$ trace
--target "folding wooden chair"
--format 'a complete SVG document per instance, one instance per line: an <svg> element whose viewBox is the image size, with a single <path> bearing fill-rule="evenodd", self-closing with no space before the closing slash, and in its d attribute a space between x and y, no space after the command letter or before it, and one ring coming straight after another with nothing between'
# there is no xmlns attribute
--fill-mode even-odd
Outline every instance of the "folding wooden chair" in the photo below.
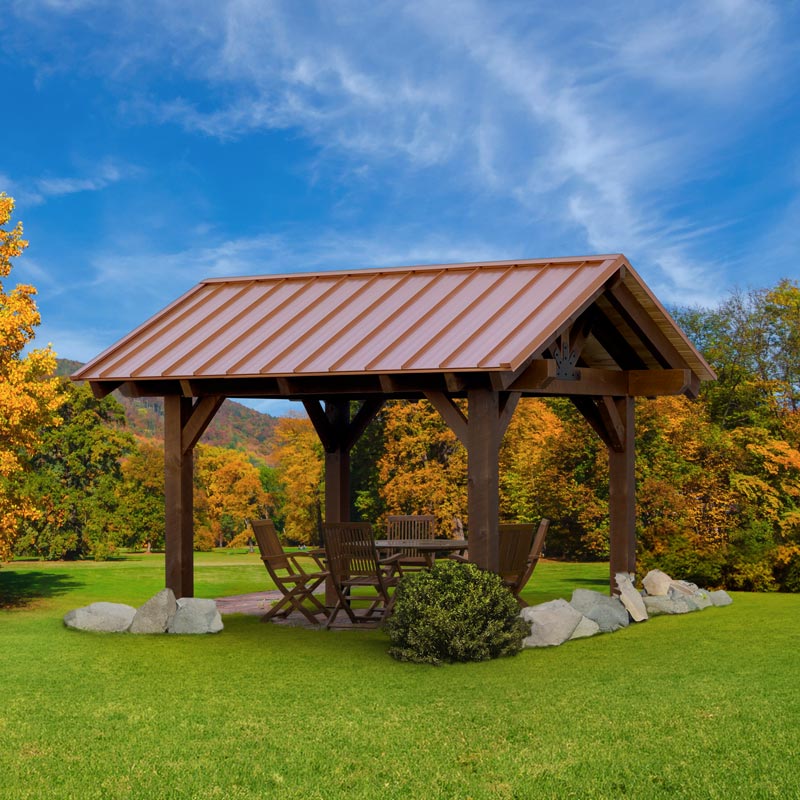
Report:
<svg viewBox="0 0 800 800"><path fill-rule="evenodd" d="M249 521L258 544L262 560L270 576L283 595L261 619L266 622L277 615L285 617L295 609L313 624L321 624L319 614L327 614L327 609L313 593L325 580L329 573L320 559L321 551L315 550L303 551L299 553L285 553L273 524L270 519L251 519ZM312 558L318 570L307 572L300 563L300 558Z"/></svg>
<svg viewBox="0 0 800 800"><path fill-rule="evenodd" d="M416 515L388 515L387 520L387 539L394 540L430 540L434 538L435 528L435 515ZM401 572L416 571L427 567L433 559L433 554L427 556L415 548L405 548L399 551L400 557L398 564Z"/></svg>
<svg viewBox="0 0 800 800"><path fill-rule="evenodd" d="M344 610L353 625L375 627L390 614L394 599L389 590L397 585L396 566L400 553L381 560L376 549L371 526L367 523L347 522L343 523L324 523L323 532L327 565L338 600L326 622L326 627L331 628L339 612ZM356 614L353 603L364 600L370 604L362 614ZM371 593L364 595L359 592L365 588Z"/></svg>
<svg viewBox="0 0 800 800"><path fill-rule="evenodd" d="M504 584L511 590L521 607L528 605L520 596L542 554L544 543L550 520L542 518L537 530L533 524L499 524L499 572Z"/></svg>

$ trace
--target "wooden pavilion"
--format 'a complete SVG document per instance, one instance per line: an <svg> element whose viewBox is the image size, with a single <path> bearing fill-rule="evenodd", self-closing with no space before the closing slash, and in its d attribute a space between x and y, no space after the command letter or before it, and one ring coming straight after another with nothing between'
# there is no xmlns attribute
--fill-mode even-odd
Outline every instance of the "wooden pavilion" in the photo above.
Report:
<svg viewBox="0 0 800 800"><path fill-rule="evenodd" d="M634 397L684 394L695 398L701 381L715 378L714 373L622 254L613 255L224 278L204 280L72 375L74 380L87 380L98 398L118 388L129 397L163 396L165 406L166 584L179 597L193 595L193 449L225 398L276 398L302 401L325 449L325 513L328 521L346 521L350 510L349 453L367 425L387 399L428 399L468 450L468 526L470 559L486 569L498 568L498 454L502 437L521 396L568 396L607 446L609 462L610 572L635 572ZM466 398L467 414L453 401Z"/></svg>

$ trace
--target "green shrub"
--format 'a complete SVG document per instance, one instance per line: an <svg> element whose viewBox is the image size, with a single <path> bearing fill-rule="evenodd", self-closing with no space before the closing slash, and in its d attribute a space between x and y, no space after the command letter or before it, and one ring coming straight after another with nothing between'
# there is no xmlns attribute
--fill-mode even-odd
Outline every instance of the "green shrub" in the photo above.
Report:
<svg viewBox="0 0 800 800"><path fill-rule="evenodd" d="M529 629L519 617L519 606L498 575L480 569L472 564L443 561L436 564L433 569L404 576L398 585L394 612L386 624L392 644L389 653L398 660L439 665L444 662L482 661L506 655L514 655L521 650L523 638L529 634Z"/></svg>

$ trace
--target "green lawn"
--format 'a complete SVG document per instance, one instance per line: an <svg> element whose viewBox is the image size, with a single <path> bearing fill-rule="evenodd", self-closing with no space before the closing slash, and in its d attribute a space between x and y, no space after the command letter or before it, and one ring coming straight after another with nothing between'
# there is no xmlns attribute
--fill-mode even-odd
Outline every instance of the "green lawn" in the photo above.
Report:
<svg viewBox="0 0 800 800"><path fill-rule="evenodd" d="M255 617L227 616L222 634L202 637L101 635L66 631L60 617L71 608L101 599L139 604L163 586L163 557L138 555L110 563L51 564L19 562L0 568L0 798L62 798L382 798L799 798L800 784L795 758L800 732L800 596L736 594L734 605L679 617L662 617L620 632L487 663L433 667L396 663L385 654L389 642L383 632L306 630L261 624ZM266 573L255 555L220 553L196 554L196 595L209 597L267 589ZM538 566L527 597L534 602L568 595L574 587L605 588L607 566L542 563Z"/></svg>

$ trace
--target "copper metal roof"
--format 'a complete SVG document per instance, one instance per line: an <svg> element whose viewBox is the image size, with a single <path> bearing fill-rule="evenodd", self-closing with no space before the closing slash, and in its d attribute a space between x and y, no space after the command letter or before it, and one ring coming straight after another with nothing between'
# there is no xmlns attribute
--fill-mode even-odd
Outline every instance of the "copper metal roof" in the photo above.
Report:
<svg viewBox="0 0 800 800"><path fill-rule="evenodd" d="M595 303L602 307L604 292L615 275L635 299L639 310L655 324L689 368L701 379L713 377L712 371L621 254L599 256L255 276L204 280L76 372L73 378L97 383L175 379L284 377L489 371L514 372L539 355L563 326ZM637 338L632 327L607 303L603 313L617 326L646 369L664 366ZM594 354L595 366L619 368L605 348L592 341L586 351Z"/></svg>

